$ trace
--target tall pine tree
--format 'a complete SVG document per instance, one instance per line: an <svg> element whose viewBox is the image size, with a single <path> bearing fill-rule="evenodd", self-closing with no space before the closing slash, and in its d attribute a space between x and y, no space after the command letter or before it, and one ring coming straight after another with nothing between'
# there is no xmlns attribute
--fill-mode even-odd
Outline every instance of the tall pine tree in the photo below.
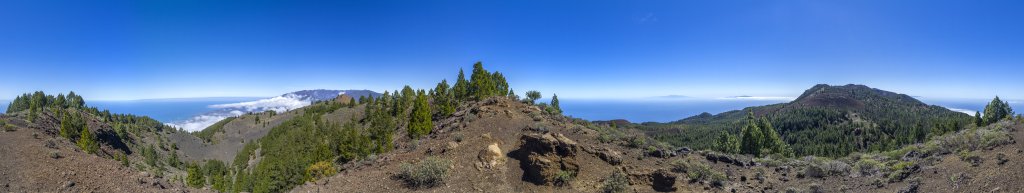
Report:
<svg viewBox="0 0 1024 193"><path fill-rule="evenodd" d="M422 136L426 135L430 133L433 127L431 116L431 110L424 91L420 90L416 95L415 104L414 104L412 116L410 118L410 123L408 129L408 133L410 138L416 139Z"/></svg>
<svg viewBox="0 0 1024 193"><path fill-rule="evenodd" d="M743 128L742 133L742 137L740 149L742 153L746 154L750 154L756 156L760 156L761 146L762 145L763 133L761 132L755 119L752 111L748 112L747 125Z"/></svg>
<svg viewBox="0 0 1024 193"><path fill-rule="evenodd" d="M494 81L489 72L485 69L483 67L481 62L476 62L473 67L473 72L471 76L470 83L470 87L469 91L473 99L477 100L481 100L491 96L494 96L496 92L496 89Z"/></svg>
<svg viewBox="0 0 1024 193"><path fill-rule="evenodd" d="M434 104L436 107L435 111L438 117L446 117L454 113L456 104L455 104L451 90L446 80L442 80L435 88L432 96Z"/></svg>
<svg viewBox="0 0 1024 193"><path fill-rule="evenodd" d="M453 87L452 91L454 95L457 100L467 100L469 97L469 83L466 79L464 74L463 69L460 68L457 78L456 82Z"/></svg>
<svg viewBox="0 0 1024 193"><path fill-rule="evenodd" d="M98 151L99 147L97 140L93 134L89 131L88 126L83 126L81 131L81 135L77 143L77 144L81 149L87 153L95 153Z"/></svg>
<svg viewBox="0 0 1024 193"><path fill-rule="evenodd" d="M562 112L561 108L560 107L560 103L558 99L557 94L554 94L550 102L550 106L554 109L554 112L553 113L557 114L561 114Z"/></svg>

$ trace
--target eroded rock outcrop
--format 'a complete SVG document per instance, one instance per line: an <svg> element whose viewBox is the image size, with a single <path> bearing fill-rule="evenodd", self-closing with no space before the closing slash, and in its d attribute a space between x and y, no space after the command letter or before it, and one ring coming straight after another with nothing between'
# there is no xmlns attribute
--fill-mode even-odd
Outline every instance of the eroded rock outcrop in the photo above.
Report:
<svg viewBox="0 0 1024 193"><path fill-rule="evenodd" d="M579 171L579 165L576 161L576 156L580 148L576 142L560 134L554 133L545 133L543 134L527 134L522 136L520 142L520 148L513 153L520 162L524 172L524 179L539 185L553 185L556 181L557 176L561 174L577 175Z"/></svg>

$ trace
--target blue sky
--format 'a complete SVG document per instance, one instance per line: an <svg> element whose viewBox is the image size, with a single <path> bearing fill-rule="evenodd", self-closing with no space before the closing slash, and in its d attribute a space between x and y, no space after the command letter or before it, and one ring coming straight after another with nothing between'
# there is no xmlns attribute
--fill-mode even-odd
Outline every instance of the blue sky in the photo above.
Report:
<svg viewBox="0 0 1024 193"><path fill-rule="evenodd" d="M271 96L296 90L316 88L394 90L406 84L427 89L443 78L453 79L459 67L470 68L473 62L482 61L488 69L504 72L517 92L533 89L565 98L636 98L667 95L718 97L742 95L763 96L795 96L817 83L839 84L856 83L912 95L939 98L1024 98L1024 24L1024 4L1019 1L753 1L221 1L67 1L29 0L0 2L0 65L4 72L0 77L0 100L30 91L65 92L71 89L89 98L105 100L229 96Z"/></svg>

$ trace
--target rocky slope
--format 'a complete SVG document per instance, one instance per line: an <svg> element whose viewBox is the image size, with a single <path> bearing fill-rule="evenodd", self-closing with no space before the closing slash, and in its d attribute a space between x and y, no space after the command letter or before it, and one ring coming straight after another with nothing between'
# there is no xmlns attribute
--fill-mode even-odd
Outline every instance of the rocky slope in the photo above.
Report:
<svg viewBox="0 0 1024 193"><path fill-rule="evenodd" d="M754 158L681 148L677 149L650 149L634 148L629 138L602 142L598 137L609 129L583 121L544 113L535 107L504 99L490 99L482 102L465 105L451 118L440 121L432 134L415 145L406 145L392 152L367 160L343 166L340 174L298 187L291 192L593 192L602 192L614 172L626 174L626 192L876 192L923 192L984 191L1021 192L1024 187L1012 182L1024 181L1018 170L1024 157L1022 144L1015 143L1013 139L1024 137L1019 123L1006 122L976 131L1000 131L1001 140L971 152L986 161L973 167L970 161L963 161L957 153L941 153L926 143L894 152L864 154L836 159L810 157L796 158ZM398 176L405 164L435 158L450 160L450 172L443 184L432 187L411 186ZM857 164L866 159L877 160L878 165ZM952 138L966 136L965 132L946 135ZM896 153L894 159L884 156ZM569 179L560 178L564 174L569 174ZM946 142L937 139L935 143Z"/></svg>
<svg viewBox="0 0 1024 193"><path fill-rule="evenodd" d="M0 192L203 192L205 191L187 188L154 174L125 166L115 160L101 157L97 155L84 153L74 144L62 138L57 137L50 129L38 127L21 119L4 114L0 119L8 125L4 132L0 132L0 180ZM112 147L104 145L104 151L114 151Z"/></svg>

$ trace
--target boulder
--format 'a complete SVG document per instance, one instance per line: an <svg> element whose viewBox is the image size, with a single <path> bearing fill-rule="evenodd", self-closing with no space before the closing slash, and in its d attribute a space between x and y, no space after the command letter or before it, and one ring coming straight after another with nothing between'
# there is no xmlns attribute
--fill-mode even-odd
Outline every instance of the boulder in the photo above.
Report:
<svg viewBox="0 0 1024 193"><path fill-rule="evenodd" d="M521 166L524 171L524 179L539 185L554 185L557 176L560 172L567 171L577 175L579 171L579 164L575 161L575 157L580 149L581 149L577 143L561 134L544 133L546 134L527 134L522 136L520 142L520 147L513 154L522 163Z"/></svg>
<svg viewBox="0 0 1024 193"><path fill-rule="evenodd" d="M621 153L617 151L606 148L600 148L600 149L594 152L594 154L604 161L612 165L617 165L621 164L622 160L622 153Z"/></svg>
<svg viewBox="0 0 1024 193"><path fill-rule="evenodd" d="M476 165L478 170L489 169L493 169L505 163L506 159L500 148L497 143L493 143L482 149L478 154L478 158L479 162Z"/></svg>
<svg viewBox="0 0 1024 193"><path fill-rule="evenodd" d="M676 156L676 153L673 151L661 149L656 150L652 151L651 151L647 153L648 156L662 158L667 158Z"/></svg>
<svg viewBox="0 0 1024 193"><path fill-rule="evenodd" d="M687 147L681 147L676 150L676 154L677 153L681 155L685 155L690 153L691 151L692 153L692 149L691 149Z"/></svg>
<svg viewBox="0 0 1024 193"><path fill-rule="evenodd" d="M521 148L527 152L535 152L539 154L548 154L553 153L561 157L573 157L576 155L580 148L577 143L561 134L546 133L542 135L536 134L532 134L524 135L521 139L522 143Z"/></svg>
<svg viewBox="0 0 1024 193"><path fill-rule="evenodd" d="M676 191L675 183L678 177L674 174L664 169L660 169L649 175L651 176L652 188L657 191L666 192L672 192Z"/></svg>

